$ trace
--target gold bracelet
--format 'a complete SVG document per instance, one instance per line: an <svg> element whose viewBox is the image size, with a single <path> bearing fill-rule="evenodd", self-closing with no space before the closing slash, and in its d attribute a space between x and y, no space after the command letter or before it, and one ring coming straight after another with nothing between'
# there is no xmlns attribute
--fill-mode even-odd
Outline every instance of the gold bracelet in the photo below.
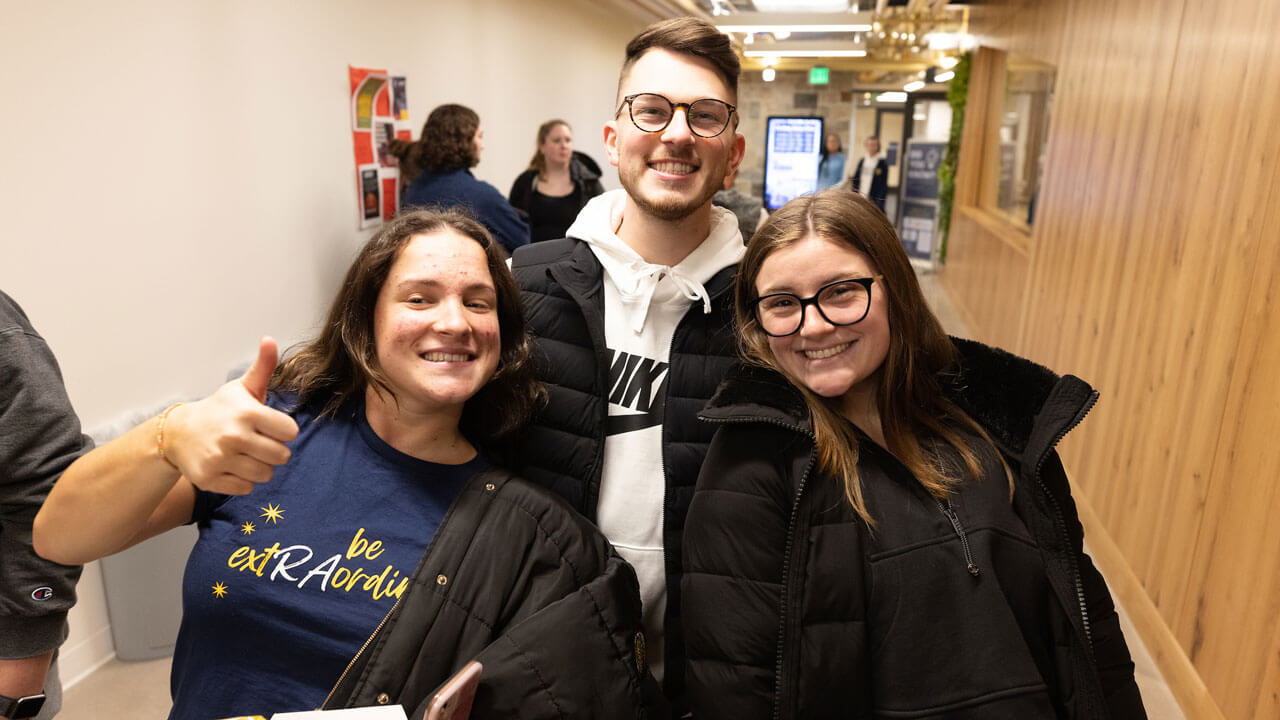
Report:
<svg viewBox="0 0 1280 720"><path fill-rule="evenodd" d="M169 413L185 403L177 402L170 406L159 415L159 426L156 438L157 449L159 457L171 466L175 470L181 471L179 467L175 464L166 456L164 444L164 429Z"/></svg>

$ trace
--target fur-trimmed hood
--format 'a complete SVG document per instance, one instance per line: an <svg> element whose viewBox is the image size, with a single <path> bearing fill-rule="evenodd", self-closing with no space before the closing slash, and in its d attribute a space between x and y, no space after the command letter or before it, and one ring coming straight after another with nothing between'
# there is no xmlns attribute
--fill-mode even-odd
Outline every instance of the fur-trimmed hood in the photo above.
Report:
<svg viewBox="0 0 1280 720"><path fill-rule="evenodd" d="M952 338L958 353L956 367L944 383L944 391L1009 454L1035 466L1045 454L1093 408L1099 394L1083 380L1071 375L1059 376L1044 367L1000 349L969 340ZM761 421L787 426L802 432L812 432L808 410L799 391L775 371L742 363L727 376L698 417L709 422Z"/></svg>

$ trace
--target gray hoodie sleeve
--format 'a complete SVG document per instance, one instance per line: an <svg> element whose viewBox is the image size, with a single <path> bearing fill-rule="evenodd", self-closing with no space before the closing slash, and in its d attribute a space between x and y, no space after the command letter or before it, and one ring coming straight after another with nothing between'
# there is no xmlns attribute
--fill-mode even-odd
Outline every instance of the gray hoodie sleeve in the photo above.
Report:
<svg viewBox="0 0 1280 720"><path fill-rule="evenodd" d="M75 601L75 586L82 568L49 562L36 555L31 546L32 520L54 483L69 464L92 447L92 440L83 434L65 390L55 357L13 300L0 291L0 658L14 659L41 654L57 647L66 638L66 614Z"/></svg>

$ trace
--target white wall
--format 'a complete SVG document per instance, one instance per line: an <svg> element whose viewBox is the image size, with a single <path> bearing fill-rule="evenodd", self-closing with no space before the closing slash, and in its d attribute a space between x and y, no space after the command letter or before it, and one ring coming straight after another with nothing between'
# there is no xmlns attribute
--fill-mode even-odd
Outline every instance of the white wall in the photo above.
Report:
<svg viewBox="0 0 1280 720"><path fill-rule="evenodd" d="M558 115L575 125L577 145L606 167L606 186L616 186L616 175L607 165L600 128L610 114L623 47L644 21L614 6L585 0L204 0L196 3L159 0L72 1L7 3L0 29L0 223L0 287L23 305L60 360L70 395L88 430L171 397L207 394L236 363L247 360L260 334L272 333L286 345L313 335L354 251L367 235L357 231L347 65L386 68L406 74L414 137L431 108L445 101L470 105L483 117L487 150L475 173L505 193L532 153L536 126ZM98 587L84 587L65 661L100 645L104 619ZM64 667L64 678L74 678L84 667ZM91 569L84 582L99 582Z"/></svg>

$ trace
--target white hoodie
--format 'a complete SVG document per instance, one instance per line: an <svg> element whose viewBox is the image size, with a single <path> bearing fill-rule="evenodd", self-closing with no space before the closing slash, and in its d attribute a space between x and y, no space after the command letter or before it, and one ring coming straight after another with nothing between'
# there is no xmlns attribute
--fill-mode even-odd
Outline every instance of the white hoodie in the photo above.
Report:
<svg viewBox="0 0 1280 720"><path fill-rule="evenodd" d="M703 284L724 268L739 263L745 251L736 218L728 209L712 206L711 234L691 253L674 267L648 263L616 235L627 199L624 189L604 193L590 200L565 234L586 241L603 267L605 338L610 360L609 414L597 517L598 525L620 554L636 571L640 585L649 664L659 682L663 676L663 623L667 598L663 544L663 512L666 485L662 457L662 434L669 355L675 328L693 303L700 303L704 312L711 312L710 298Z"/></svg>

